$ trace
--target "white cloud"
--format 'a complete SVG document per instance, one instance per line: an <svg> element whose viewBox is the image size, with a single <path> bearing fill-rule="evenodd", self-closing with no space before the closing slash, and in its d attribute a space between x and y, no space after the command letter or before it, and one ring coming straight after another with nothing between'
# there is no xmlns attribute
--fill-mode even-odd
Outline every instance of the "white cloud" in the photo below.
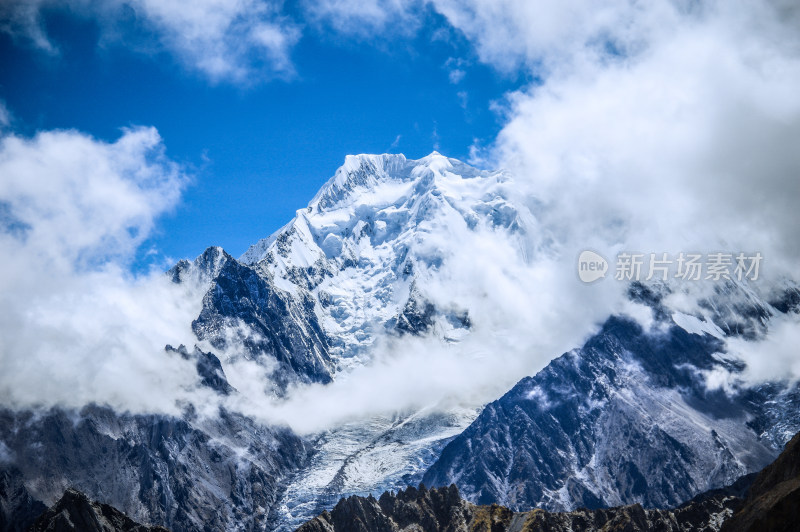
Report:
<svg viewBox="0 0 800 532"><path fill-rule="evenodd" d="M22 407L60 405L79 407L91 402L111 405L119 410L177 412L176 402L195 395L198 377L192 363L163 351L166 344L192 343L191 321L200 311L200 295L189 286L172 284L161 272L134 277L125 266L139 245L148 235L157 217L174 206L187 179L164 155L160 138L152 127L126 130L118 140L108 144L74 131L41 132L31 139L8 134L0 138L0 242L4 251L0 280L0 367L0 405Z"/></svg>
<svg viewBox="0 0 800 532"><path fill-rule="evenodd" d="M0 131L10 125L11 121L11 115L4 101L0 100Z"/></svg>
<svg viewBox="0 0 800 532"><path fill-rule="evenodd" d="M463 80L466 75L466 71L465 68L469 65L468 61L462 58L457 58L451 57L444 63L444 68L448 71L448 75L450 83L457 85Z"/></svg>
<svg viewBox="0 0 800 532"><path fill-rule="evenodd" d="M228 81L241 84L248 84L268 77L293 75L293 67L290 57L291 49L301 36L299 26L284 15L282 1L242 0L174 0L166 2L157 0L79 0L75 2L64 0L12 0L0 6L0 30L19 38L29 39L37 47L50 53L58 53L58 43L53 43L44 30L42 17L45 10L59 9L69 11L73 14L97 20L102 30L102 40L108 44L122 44L136 50L152 52L160 48L148 39L153 36L159 45L174 55L188 68L200 72L213 82ZM133 28L142 28L149 32L147 38L135 34Z"/></svg>
<svg viewBox="0 0 800 532"><path fill-rule="evenodd" d="M536 202L531 207L542 246L527 266L516 262L517 249L498 239L465 240L469 235L448 236L461 242L465 255L444 262L442 282L429 285L425 295L435 302L457 302L476 312L474 333L455 348L416 339L378 349L371 364L326 387L303 388L277 414L301 421L299 429L308 430L351 417L437 403L451 396L478 402L495 397L521 376L533 374L552 357L573 346L609 312L627 312L649 327L653 317L640 306L626 304L621 283L607 282L588 287L575 281L574 261L582 249L595 249L612 258L620 251L663 252L759 251L765 256L762 283L795 275L800 249L795 233L800 225L800 178L800 41L798 8L789 2L561 2L516 0L452 2L435 0L430 3L475 44L480 59L504 71L523 69L541 80L507 97L504 112L505 126L494 143L481 153L488 165L509 168ZM797 323L776 324L768 342L733 344L731 349L751 365L747 372L754 380L798 375ZM696 299L709 286L697 284L687 310L696 310ZM713 374L709 384L722 387L721 375ZM452 249L433 240L432 248Z"/></svg>
<svg viewBox="0 0 800 532"><path fill-rule="evenodd" d="M454 70L450 70L448 74L450 82L453 84L457 84L463 79L466 74L465 70L456 69L452 69Z"/></svg>
<svg viewBox="0 0 800 532"><path fill-rule="evenodd" d="M482 155L528 181L528 188L543 204L536 214L541 224L553 233L563 254L594 248L613 258L617 251L664 252L760 251L764 257L761 284L766 286L784 276L797 278L799 210L795 206L800 190L800 91L800 39L798 6L784 2L705 2L690 4L655 2L632 7L622 2L590 24L577 14L577 48L561 48L562 37L531 37L524 48L513 44L526 38L500 40L504 24L490 24L495 11L466 27L476 40L482 58L502 68L521 63L537 66L544 56L544 81L508 96L505 126L492 146ZM737 347L753 378L797 377L798 355L790 349L800 325L777 323L768 340L760 344L745 343ZM610 38L629 44L622 56L601 52L589 37L608 25ZM534 13L526 19L520 6L515 22L536 29ZM551 58L564 58L563 63L554 65Z"/></svg>
<svg viewBox="0 0 800 532"><path fill-rule="evenodd" d="M394 37L399 34L413 34L420 26L420 19L424 2L420 0L305 0L303 4L304 10L309 19L323 25L331 27L334 31L351 36L374 39L384 34Z"/></svg>
<svg viewBox="0 0 800 532"><path fill-rule="evenodd" d="M608 41L621 48L636 47L644 31L658 28L657 17L665 24L673 16L668 2L658 0L644 4L627 0L604 0L599 2L587 0L545 1L532 2L521 0L431 0L431 4L474 43L481 60L508 71L523 67L552 68L561 63L572 60L577 52L583 52L588 48L602 49Z"/></svg>
<svg viewBox="0 0 800 532"><path fill-rule="evenodd" d="M747 366L743 374L736 377L749 384L760 383L767 381L786 381L795 382L800 380L800 354L797 349L800 344L800 315L794 314L773 319L769 335L756 341L749 341L737 338L728 340L728 352L745 362Z"/></svg>
<svg viewBox="0 0 800 532"><path fill-rule="evenodd" d="M48 38L40 21L40 10L44 2L40 0L8 0L0 4L0 30L16 38L29 39L35 46L49 54L54 54L58 52Z"/></svg>
<svg viewBox="0 0 800 532"><path fill-rule="evenodd" d="M290 50L299 38L299 28L281 14L282 2L264 2L257 0L243 0L235 2L224 0L187 0L164 2L156 0L137 0L131 5L157 29L167 47L177 53L186 63L208 75L213 80L230 79L237 82L247 81L249 76L259 76L258 67L264 67L276 74L288 74L292 72Z"/></svg>
<svg viewBox="0 0 800 532"><path fill-rule="evenodd" d="M800 196L800 157L796 149L800 134L800 41L798 8L790 2L657 2L604 1L530 2L517 0L452 2L442 0L432 3L474 42L482 60L501 68L526 68L544 80L509 95L504 109L506 124L492 147L481 154L493 164L503 166L529 182L529 190L545 203L542 222L566 245L600 235L605 249L617 244L652 252L716 248L722 243L735 249L767 251L773 269L800 255L794 232L800 221L792 199Z"/></svg>

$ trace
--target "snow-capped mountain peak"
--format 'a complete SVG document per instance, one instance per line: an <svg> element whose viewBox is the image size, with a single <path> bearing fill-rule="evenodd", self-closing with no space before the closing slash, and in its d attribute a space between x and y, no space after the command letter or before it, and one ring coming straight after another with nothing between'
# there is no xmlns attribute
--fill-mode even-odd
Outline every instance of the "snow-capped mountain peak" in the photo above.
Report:
<svg viewBox="0 0 800 532"><path fill-rule="evenodd" d="M372 200L378 202L391 196L391 190L380 190L388 187L411 183L418 184L414 191L418 193L426 187L433 186L436 179L445 177L465 179L488 175L488 174L454 159L448 158L435 151L427 156L417 160L411 160L400 154L388 154L374 155L370 154L348 155L344 163L335 174L321 189L309 204L308 211L313 212L329 211L356 202Z"/></svg>
<svg viewBox="0 0 800 532"><path fill-rule="evenodd" d="M532 217L511 202L508 186L511 178L503 172L484 171L434 152L418 160L390 154L350 156L305 208L297 211L295 218L278 232L252 246L239 260L268 272L279 287L292 293L309 292L317 302L316 311L327 332L341 340L337 353L346 358L359 351L375 339L374 332L414 323L409 332L418 333L431 327L435 321L433 311L424 299L426 276L433 275L469 233L485 229L507 233L518 231L522 225L520 219ZM412 317L403 314L407 311L420 314ZM453 236L440 242L442 235ZM444 329L453 330L444 322Z"/></svg>

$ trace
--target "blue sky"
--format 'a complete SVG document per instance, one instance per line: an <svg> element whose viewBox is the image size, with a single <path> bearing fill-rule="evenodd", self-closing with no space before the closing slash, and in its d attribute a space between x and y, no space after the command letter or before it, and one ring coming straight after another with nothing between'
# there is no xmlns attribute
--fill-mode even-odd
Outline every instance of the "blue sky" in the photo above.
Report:
<svg viewBox="0 0 800 532"><path fill-rule="evenodd" d="M29 136L40 130L75 129L110 142L119 137L120 128L141 125L157 127L170 158L182 164L194 178L176 209L163 217L145 248L160 252L148 259L194 257L209 245L220 245L236 256L289 221L341 164L346 154L396 152L418 159L435 149L449 156L468 159L471 145L487 146L502 127L502 117L492 103L502 103L503 95L525 83L525 75L505 73L479 62L471 45L439 15L427 13L413 32L390 39L344 38L321 27L305 31L289 51L293 72L277 74L254 70L247 80L212 79L190 68L162 49L148 54L105 38L98 20L52 8L42 14L41 25L56 54L46 53L26 39L0 32L0 96L13 118L12 126L16 133ZM138 47L147 46L148 34L135 36Z"/></svg>

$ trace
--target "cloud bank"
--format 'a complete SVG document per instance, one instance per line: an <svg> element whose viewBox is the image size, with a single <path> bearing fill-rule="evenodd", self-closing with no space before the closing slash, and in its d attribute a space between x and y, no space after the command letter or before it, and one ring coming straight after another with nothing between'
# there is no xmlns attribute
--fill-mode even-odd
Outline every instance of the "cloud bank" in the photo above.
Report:
<svg viewBox="0 0 800 532"><path fill-rule="evenodd" d="M460 393L482 401L522 375L531 374L590 331L603 314L626 305L618 283L585 287L575 280L575 259L583 249L595 249L611 259L618 251L661 252L759 251L765 256L764 275L772 280L793 275L800 251L795 233L800 224L800 90L800 11L790 1L628 1L433 0L424 2L326 0L301 4L307 20L349 37L364 39L419 26L427 8L436 11L473 44L480 60L505 73L523 73L535 82L506 97L500 107L504 127L492 145L475 147L475 162L510 170L531 201L529 205L538 232L522 247L498 239L465 243L465 256L451 257L442 282L430 285L425 295L436 302L456 302L477 310L475 335L455 349L425 339L379 346L373 363L344 376L331 386L298 389L289 403L263 402L258 390L269 370L242 360L228 367L232 382L255 404L236 406L309 430L356 415L429 404ZM152 228L155 218L176 202L181 186L180 172L160 154L160 142L153 130L134 130L108 145L74 132L43 133L32 139L4 136L0 173L16 177L2 183L3 246L9 250L1 302L10 309L1 321L4 376L0 382L3 404L34 404L41 379L68 384L48 390L54 400L76 405L92 400L107 402L123 409L168 409L195 392L196 372L183 361L164 357L163 344L193 343L188 326L199 310L198 302L157 276L132 280L120 266ZM162 46L213 81L245 82L254 73L291 73L290 53L303 25L286 16L281 4L255 1L168 3L139 0L125 4L110 1L70 3L74 12L102 19L111 29L127 8L158 36ZM798 375L795 353L797 323L779 323L771 343L734 345L745 360L770 360L752 370L759 379ZM2 29L56 53L40 26L42 9L64 7L53 0L3 3ZM487 259L512 256L514 261L500 265ZM155 383L161 394L147 394Z"/></svg>
<svg viewBox="0 0 800 532"><path fill-rule="evenodd" d="M427 297L445 304L459 299L465 308L478 309L475 334L454 348L416 339L375 351L375 361L330 386L306 388L278 410L277 415L304 421L297 428L319 428L333 419L442 402L449 396L477 402L495 397L518 378L535 373L554 356L575 345L609 312L627 312L647 325L653 320L646 308L625 302L621 283L608 282L586 287L575 279L575 260L582 249L595 249L611 259L620 251L676 254L680 252L761 252L765 258L759 287L766 294L786 278L797 278L800 176L800 8L790 2L556 2L501 1L431 2L432 6L473 42L481 59L503 71L526 69L537 81L507 97L502 109L505 126L493 144L475 150L475 163L510 169L526 195L535 199L530 206L538 231L533 235L527 264L519 263L520 246L503 249L502 240L463 241L466 255L446 261L440 282L428 286ZM732 341L729 349L749 364L744 380L798 379L797 320L780 320L764 342ZM701 312L696 303L709 284L677 287L691 292L685 312ZM359 13L343 9L339 15L356 26ZM404 9L401 16L412 16L402 5L390 4L384 14ZM316 412L306 405L330 405ZM342 3L327 2L328 10Z"/></svg>
<svg viewBox="0 0 800 532"><path fill-rule="evenodd" d="M511 169L542 202L538 220L553 233L563 255L576 256L584 248L599 250L608 258L621 251L662 253L733 251L761 252L764 258L761 280L752 287L766 294L789 278L796 278L800 249L796 235L800 220L796 203L800 195L800 70L800 7L784 1L736 2L698 2L604 3L613 7L607 29L601 16L590 26L577 17L574 37L584 46L550 52L548 42L529 42L524 49L492 38L492 18L470 18L465 30L474 35L485 59L502 67L515 57L545 73L543 80L508 96L505 110L506 124L494 143L476 156ZM766 342L732 342L730 348L748 363L745 381L797 379L796 320L779 320ZM699 296L708 286L680 286ZM541 57L565 58L555 63Z"/></svg>
<svg viewBox="0 0 800 532"><path fill-rule="evenodd" d="M129 260L151 231L157 218L175 205L188 178L164 156L162 143L154 128L126 129L116 142L105 143L74 131L41 132L31 139L5 133L0 140L0 247L4 250L0 280L0 367L0 405L18 407L61 405L78 408L91 402L110 405L122 411L178 412L177 403L194 391L198 378L192 363L164 352L165 344L192 343L191 321L200 311L200 296L190 287L171 284L162 273L134 276L128 269Z"/></svg>

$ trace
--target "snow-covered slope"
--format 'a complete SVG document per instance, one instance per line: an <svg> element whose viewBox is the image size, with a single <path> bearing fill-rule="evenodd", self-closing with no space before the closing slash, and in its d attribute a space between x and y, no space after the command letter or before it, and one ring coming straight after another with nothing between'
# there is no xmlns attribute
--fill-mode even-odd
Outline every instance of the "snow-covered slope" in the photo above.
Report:
<svg viewBox="0 0 800 532"><path fill-rule="evenodd" d="M434 328L441 337L458 339L468 326L467 308L432 308L422 293L426 280L448 257L449 250L440 244L450 238L450 246L457 244L458 235L481 224L512 234L521 230L524 214L507 199L511 196L510 177L502 172L485 172L435 152L421 160L408 160L402 155L368 155L348 156L344 164L304 209L298 211L295 219L275 234L253 245L239 260L272 275L282 288L295 293L310 292L318 303L316 309L324 329L335 342L332 352L343 366L348 366L386 330L419 334Z"/></svg>
<svg viewBox="0 0 800 532"><path fill-rule="evenodd" d="M351 422L317 435L311 445L314 450L310 463L293 478L282 498L274 521L279 531L286 532L294 530L312 516L332 507L344 496L357 495L363 496L374 495L386 490L399 490L419 483L426 469L435 461L445 444L464 430L478 414L472 409L454 409L446 413L421 411L389 416L375 416L368 419Z"/></svg>

